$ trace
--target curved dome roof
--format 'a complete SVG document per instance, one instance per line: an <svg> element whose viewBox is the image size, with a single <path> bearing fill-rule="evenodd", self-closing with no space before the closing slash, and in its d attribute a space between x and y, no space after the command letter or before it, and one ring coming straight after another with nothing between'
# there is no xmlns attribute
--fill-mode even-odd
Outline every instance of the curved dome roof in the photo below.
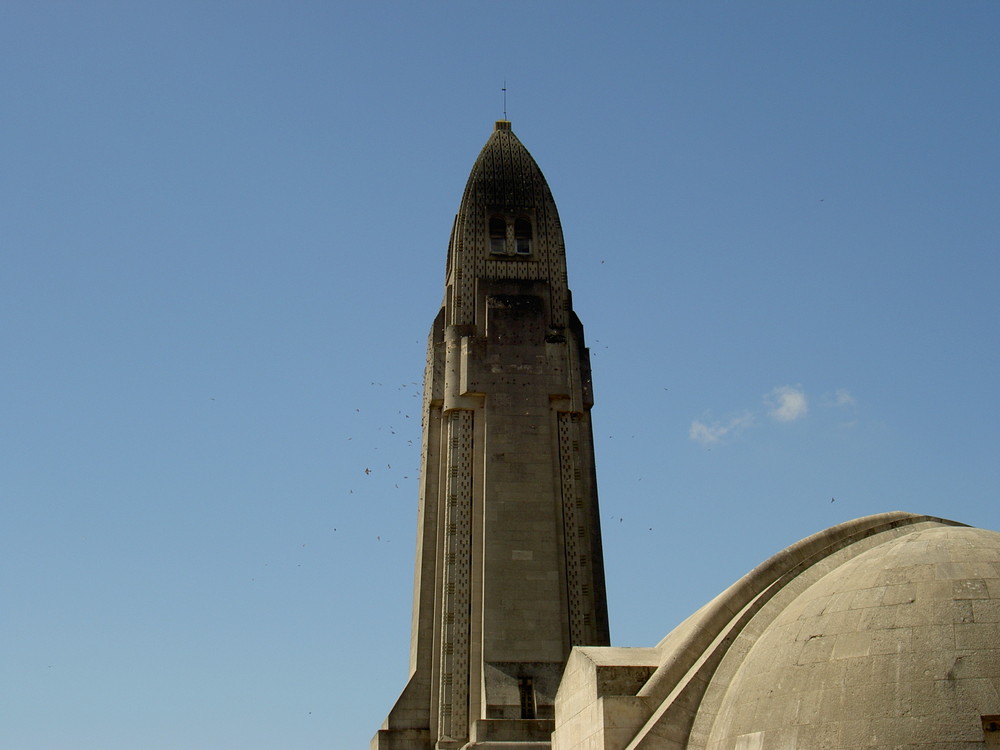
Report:
<svg viewBox="0 0 1000 750"><path fill-rule="evenodd" d="M619 739L612 746L632 750L854 750L858 748L939 750L1000 745L1000 534L929 516L892 512L852 520L801 540L763 562L676 627L653 649L575 648L556 702L558 747L576 747L572 739L609 732ZM622 683L622 674L642 685L635 691Z"/></svg>
<svg viewBox="0 0 1000 750"><path fill-rule="evenodd" d="M553 200L543 174L532 156L512 131L510 122L503 120L496 123L494 131L481 151L471 171L463 199L463 205L480 204L490 209L523 210L544 206Z"/></svg>
<svg viewBox="0 0 1000 750"><path fill-rule="evenodd" d="M926 522L860 552L847 549L813 566L813 575L785 585L746 626L715 671L693 724L691 739L701 736L707 749L834 748L958 747L958 743L984 743L983 716L1000 714L1000 532Z"/></svg>

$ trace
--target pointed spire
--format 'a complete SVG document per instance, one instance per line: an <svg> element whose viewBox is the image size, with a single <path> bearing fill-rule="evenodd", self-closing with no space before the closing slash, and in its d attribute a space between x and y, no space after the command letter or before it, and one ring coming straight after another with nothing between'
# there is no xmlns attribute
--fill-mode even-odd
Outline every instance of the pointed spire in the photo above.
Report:
<svg viewBox="0 0 1000 750"><path fill-rule="evenodd" d="M565 327L568 300L564 242L556 204L543 174L535 160L514 133L509 120L498 120L472 168L460 205L449 249L447 283L453 295L447 323L454 324L474 324L475 279L519 279L545 281L550 285L552 326Z"/></svg>

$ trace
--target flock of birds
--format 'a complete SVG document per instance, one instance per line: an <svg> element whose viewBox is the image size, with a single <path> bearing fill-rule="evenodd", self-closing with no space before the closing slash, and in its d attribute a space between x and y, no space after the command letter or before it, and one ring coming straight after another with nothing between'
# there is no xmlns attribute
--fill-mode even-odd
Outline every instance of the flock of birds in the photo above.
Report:
<svg viewBox="0 0 1000 750"><path fill-rule="evenodd" d="M411 395L412 399L422 397L420 383L412 382L402 383L396 387L396 391L403 391L409 388L415 388ZM378 432L387 433L394 436L398 434L395 425L389 424L378 427ZM372 477L377 474L377 470L370 463L361 470L365 477ZM591 348L591 354L595 356L597 348L608 349L608 345L601 345L600 340L595 339ZM410 414L398 409L397 416L407 420L412 418ZM384 383L376 381L370 381L369 386L375 388L384 388ZM413 448L414 438L406 438L406 448ZM617 516L618 524L624 524L624 516ZM391 463L386 463L385 471L392 471ZM381 534L376 534L376 541L384 541ZM403 475L403 480L410 480L410 474ZM400 486L398 482L394 482L393 486L396 490ZM353 495L355 491L353 488L349 490L349 494ZM361 414L361 409L356 407L355 412ZM653 531L654 527L648 526L647 531ZM830 503L836 502L836 498L831 498ZM609 435L607 439L613 439L614 435ZM353 437L349 436L346 438L349 442ZM664 392L670 389L664 386ZM374 446L374 450L378 450L378 446ZM636 481L642 481L641 477ZM632 435L633 440L636 435Z"/></svg>

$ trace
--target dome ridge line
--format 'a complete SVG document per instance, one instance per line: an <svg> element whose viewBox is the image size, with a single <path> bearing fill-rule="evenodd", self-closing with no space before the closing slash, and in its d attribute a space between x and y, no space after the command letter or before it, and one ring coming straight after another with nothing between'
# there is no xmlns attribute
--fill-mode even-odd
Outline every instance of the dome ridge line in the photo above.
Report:
<svg viewBox="0 0 1000 750"><path fill-rule="evenodd" d="M692 615L676 629L686 629L683 642L671 644L671 658L661 664L637 695L651 700L660 701L668 695L710 644L756 599L780 581L786 581L797 576L823 559L861 540L899 527L924 523L961 526L965 524L932 516L894 511L862 517L834 526L805 538L769 558L753 569ZM669 635L658 644L658 649L669 639ZM755 611L765 603L758 601Z"/></svg>

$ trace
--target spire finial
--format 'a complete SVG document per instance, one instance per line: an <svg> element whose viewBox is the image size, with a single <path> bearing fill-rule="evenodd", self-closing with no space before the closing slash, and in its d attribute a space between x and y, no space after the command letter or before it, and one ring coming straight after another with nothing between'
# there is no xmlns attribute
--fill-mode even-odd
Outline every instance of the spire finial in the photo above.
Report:
<svg viewBox="0 0 1000 750"><path fill-rule="evenodd" d="M506 81L504 78L503 86L501 90L503 95L503 119L507 120L506 92L507 93Z"/></svg>

